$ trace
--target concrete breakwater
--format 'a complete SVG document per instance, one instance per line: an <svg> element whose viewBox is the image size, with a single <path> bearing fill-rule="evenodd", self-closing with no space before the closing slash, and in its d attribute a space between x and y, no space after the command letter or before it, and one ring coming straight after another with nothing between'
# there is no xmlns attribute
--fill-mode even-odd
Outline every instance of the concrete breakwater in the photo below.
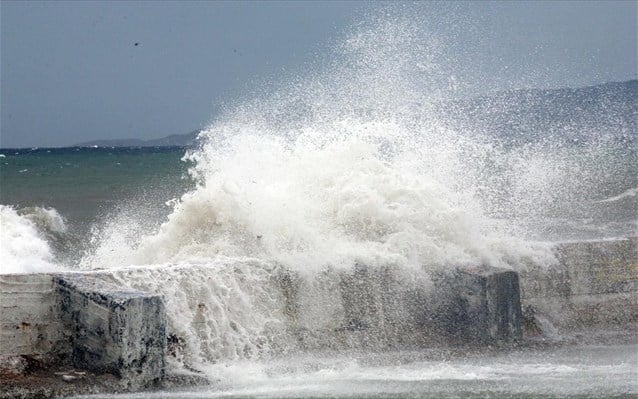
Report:
<svg viewBox="0 0 638 399"><path fill-rule="evenodd" d="M638 321L638 237L616 240L563 243L555 247L560 264L552 268L532 267L521 273L523 310L530 316L549 321L558 333L568 333L597 328L610 329L628 329L630 333ZM633 336L638 339L638 333L633 329Z"/></svg>
<svg viewBox="0 0 638 399"><path fill-rule="evenodd" d="M638 238L626 240L559 244L557 250L561 264L553 269L531 267L522 273L488 267L465 268L435 276L434 290L419 290L418 286L402 288L387 271L358 266L349 272L341 272L334 292L344 306L341 318L334 326L305 321L297 299L303 289L295 273L283 273L276 276L283 299L288 326L301 349L332 348L335 342L346 347L384 349L408 345L419 347L435 345L497 345L520 341L526 333L544 335L550 327L562 333L595 326L621 327L638 321ZM160 385L165 379L165 358L172 355L170 345L181 340L167 330L166 311L163 298L158 293L132 289L119 283L105 272L0 276L0 370L22 373L35 361L40 369L51 366L74 368L84 372L113 376L112 384L103 390L138 390ZM10 379L6 379L1 392L10 392ZM61 377L71 381L76 375L68 372ZM126 273L137 273L131 267Z"/></svg>
<svg viewBox="0 0 638 399"><path fill-rule="evenodd" d="M0 334L0 374L6 378L14 374L23 374L29 370L51 369L58 379L70 384L85 377L87 371L92 372L90 377L108 375L113 377L104 388L108 391L127 390L136 390L159 384L164 375L164 355L166 344L166 319L164 305L161 297L115 285L98 274L30 274L26 275L5 275L0 278L1 329ZM53 388L45 396L54 396L66 390ZM22 392L28 396L30 390L10 392L14 396ZM44 378L44 386L53 383ZM62 372L71 368L80 371Z"/></svg>

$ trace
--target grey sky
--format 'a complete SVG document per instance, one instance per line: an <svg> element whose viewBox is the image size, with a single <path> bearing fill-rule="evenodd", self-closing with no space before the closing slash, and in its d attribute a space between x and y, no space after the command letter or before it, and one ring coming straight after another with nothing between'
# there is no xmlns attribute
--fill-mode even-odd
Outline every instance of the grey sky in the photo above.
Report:
<svg viewBox="0 0 638 399"><path fill-rule="evenodd" d="M1 92L0 147L60 146L101 138L155 138L203 127L213 120L221 104L251 92L259 82L282 79L289 73L302 73L314 59L330 52L330 46L376 8L385 7L377 3L339 2L178 2L3 2L1 6ZM543 87L578 86L636 78L636 2L560 3L476 3L406 5L404 10L439 32L458 59L455 66L468 82L475 78L478 92L510 87Z"/></svg>

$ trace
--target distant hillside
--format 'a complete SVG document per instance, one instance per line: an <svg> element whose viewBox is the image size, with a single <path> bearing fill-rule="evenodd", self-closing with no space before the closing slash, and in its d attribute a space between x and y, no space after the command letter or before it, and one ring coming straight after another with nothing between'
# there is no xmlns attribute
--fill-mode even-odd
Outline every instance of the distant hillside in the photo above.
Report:
<svg viewBox="0 0 638 399"><path fill-rule="evenodd" d="M197 130L184 134L174 134L162 138L149 140L129 139L96 140L73 145L76 147L91 147L95 146L102 147L167 147L171 146L190 147L195 145L197 137L201 130Z"/></svg>
<svg viewBox="0 0 638 399"><path fill-rule="evenodd" d="M438 114L457 129L497 137L506 143L517 145L551 139L552 142L562 141L574 143L584 143L594 139L638 143L638 79L624 82L616 82L580 88L510 90L496 93L491 95L449 102L439 105ZM81 147L102 146L107 147L194 146L199 130L184 134L177 134L154 140L124 139L120 140L99 140L81 143L76 145Z"/></svg>

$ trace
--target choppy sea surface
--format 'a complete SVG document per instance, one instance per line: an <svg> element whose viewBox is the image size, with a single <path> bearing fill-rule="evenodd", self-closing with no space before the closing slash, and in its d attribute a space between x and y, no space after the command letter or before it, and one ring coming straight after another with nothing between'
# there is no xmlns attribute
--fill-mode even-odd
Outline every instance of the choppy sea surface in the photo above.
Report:
<svg viewBox="0 0 638 399"><path fill-rule="evenodd" d="M85 231L98 218L135 201L146 204L146 208L161 208L166 200L184 193L192 184L187 175L188 164L180 160L186 150L176 147L152 148L87 148L72 147L64 148L2 149L0 153L4 155L0 160L0 203L13 206L19 209L31 207L54 208L67 219L72 227Z"/></svg>
<svg viewBox="0 0 638 399"><path fill-rule="evenodd" d="M102 225L119 212L135 212L139 221L146 223L146 227L157 226L170 210L167 201L180 196L194 185L187 175L188 164L180 160L186 151L182 148L72 148L29 149L0 149L0 200L2 216L5 259L2 266L3 272L39 271L58 267L76 269L76 265L93 244L92 239Z"/></svg>

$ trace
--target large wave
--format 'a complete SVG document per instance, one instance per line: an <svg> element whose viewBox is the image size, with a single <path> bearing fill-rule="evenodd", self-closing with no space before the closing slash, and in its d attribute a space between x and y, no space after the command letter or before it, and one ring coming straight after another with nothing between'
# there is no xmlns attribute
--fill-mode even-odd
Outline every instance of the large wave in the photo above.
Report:
<svg viewBox="0 0 638 399"><path fill-rule="evenodd" d="M0 274L17 273L45 272L61 270L55 259L55 252L50 242L55 236L66 232L66 226L63 218L55 209L35 207L17 210L10 206L0 205L0 251L2 258L0 265Z"/></svg>
<svg viewBox="0 0 638 399"><path fill-rule="evenodd" d="M128 252L122 253L121 241L110 247L114 233L85 263L99 266L194 261L222 256L248 256L277 261L293 269L315 269L323 266L380 265L398 265L427 269L472 263L487 263L500 266L517 266L528 260L544 263L552 262L548 249L517 238L507 221L488 216L479 193L497 189L490 165L503 154L500 144L476 132L455 130L435 107L453 88L442 66L445 56L441 45L406 20L376 21L373 28L362 27L336 47L336 61L307 77L291 77L285 86L245 102L228 111L199 136L204 145L187 156L197 163L192 172L199 182L197 189L183 196L158 233L142 237Z"/></svg>
<svg viewBox="0 0 638 399"><path fill-rule="evenodd" d="M278 89L268 90L233 107L200 134L201 146L185 156L196 163L191 172L198 186L172 203L175 209L156 232L141 232L134 213L118 215L96 235L96 248L81 261L84 268L111 268L111 275L124 284L164 295L167 304L169 344L177 362L200 369L213 362L260 358L274 352L280 354L303 347L339 347L338 342L321 342L350 327L343 321L350 306L340 293L350 280L359 282L357 264L369 267L386 283L369 287L369 297L353 298L354 302L381 300L387 307L379 319L370 319L369 344L376 339L408 336L415 322L405 307L394 306L410 293L428 291L430 272L471 264L488 264L504 267L522 267L529 262L548 266L555 261L548 245L522 239L508 219L495 217L488 212L484 194L498 192L506 152L498 142L477 132L456 129L436 108L449 90L449 82L441 66L442 48L416 26L405 21L376 21L373 27L362 27L336 47L335 61L304 77L292 77ZM121 269L128 265L147 266Z"/></svg>
<svg viewBox="0 0 638 399"><path fill-rule="evenodd" d="M458 109L446 106L460 93L444 44L428 33L418 21L383 17L361 25L335 48L332 61L316 64L306 77L291 76L277 88L269 88L229 108L200 135L201 146L185 156L196 163L191 171L198 187L172 202L173 211L157 231L147 232L135 212L122 213L103 226L95 236L96 248L81 261L83 269L111 268L112 276L127 285L162 294L167 302L170 342L185 365L259 357L271 351L294 349L297 337L288 333L293 307L295 328L331 332L342 330L347 304L339 293L347 276L361 264L383 273L384 284L371 288L370 297L401 296L407 291L427 291L429 273L477 263L516 269L530 263L546 266L556 262L548 244L528 240L530 223L519 223L558 202L578 196L568 174L579 162L562 156L571 150L542 145L513 149L484 131L458 123ZM406 329L399 309L391 308L385 314L397 316L383 328ZM287 285L299 291L292 305L286 295ZM287 274L299 279L285 284ZM132 265L147 267L120 269Z"/></svg>

